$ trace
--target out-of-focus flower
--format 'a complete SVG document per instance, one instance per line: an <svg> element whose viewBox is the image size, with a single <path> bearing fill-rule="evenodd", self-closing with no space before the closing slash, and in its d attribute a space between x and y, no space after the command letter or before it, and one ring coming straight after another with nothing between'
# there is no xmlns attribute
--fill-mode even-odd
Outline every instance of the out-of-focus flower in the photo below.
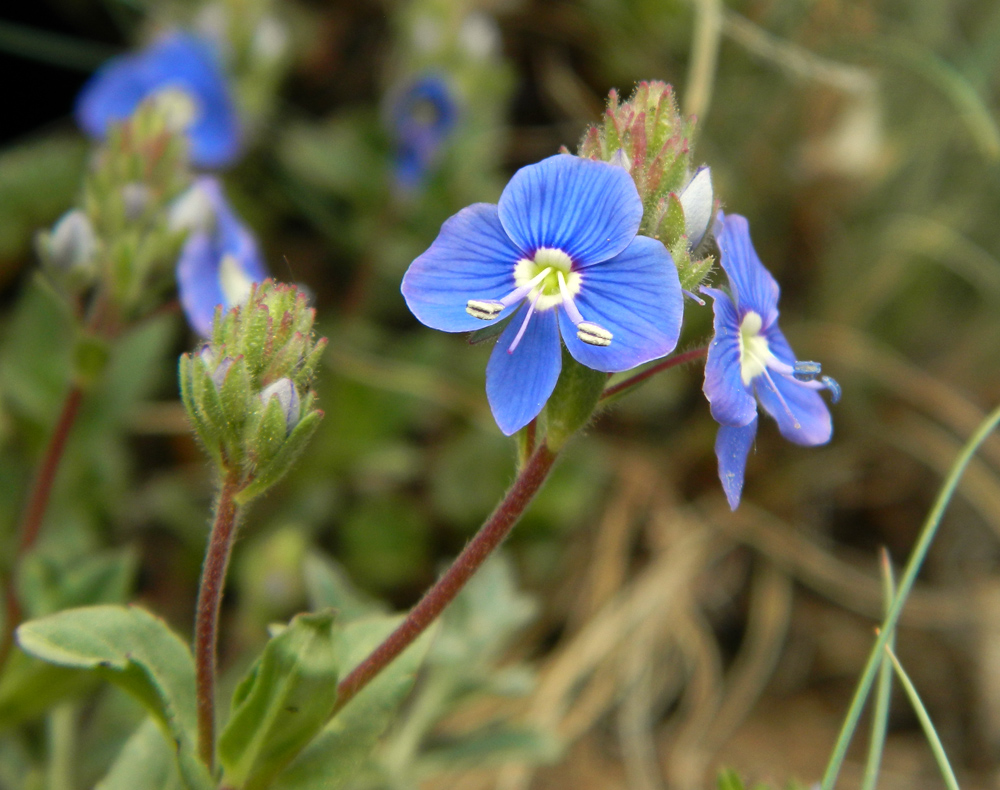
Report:
<svg viewBox="0 0 1000 790"><path fill-rule="evenodd" d="M390 122L395 145L395 176L399 186L406 190L411 191L420 187L437 161L442 150L458 119L458 109L453 92L447 81L441 75L429 74L416 80L402 91L392 103L390 110Z"/></svg>
<svg viewBox="0 0 1000 790"><path fill-rule="evenodd" d="M241 151L241 130L235 106L224 74L213 47L205 40L187 33L176 31L163 36L142 51L114 58L99 68L81 91L76 104L76 118L82 129L92 137L103 138L110 124L129 118L142 101L151 100L157 103L175 129L185 131L190 141L192 163L209 168L223 167L233 162Z"/></svg>
<svg viewBox="0 0 1000 790"><path fill-rule="evenodd" d="M73 209L62 216L55 224L50 233L42 234L39 239L40 252L48 265L61 275L72 273L77 274L90 274L94 266L98 242L93 226L85 212L80 209Z"/></svg>
<svg viewBox="0 0 1000 790"><path fill-rule="evenodd" d="M514 318L501 334L487 366L486 389L493 414L501 430L510 436L537 416L552 393L561 369L560 335L571 355L581 364L605 372L623 371L669 353L677 345L683 309L678 275L667 250L658 240L636 235L644 210L632 178L623 168L562 153L519 170L504 189L498 205L480 203L466 208L445 222L432 246L412 263L403 280L402 292L412 313L425 325L453 333L481 328L483 322Z"/></svg>
<svg viewBox="0 0 1000 790"><path fill-rule="evenodd" d="M715 447L719 465L720 480L732 510L738 506L743 485L746 459L757 432L757 401L777 422L782 436L795 443L808 446L826 443L833 436L830 411L818 391L830 389L833 403L839 399L840 387L831 377L821 376L819 363L797 361L777 322L779 286L762 264L753 247L746 219L738 215L720 216L721 231L717 237L721 255L721 264L729 279L729 293L713 288L701 288L714 299L714 338L708 350L703 391L710 402L712 415L720 424Z"/></svg>
<svg viewBox="0 0 1000 790"><path fill-rule="evenodd" d="M252 284L268 277L255 237L236 215L226 200L218 180L203 176L175 204L176 227L188 227L192 230L182 249L176 272L181 304L192 328L203 337L210 336L216 307L221 306L225 310L245 302L250 294ZM197 217L195 210L198 206L207 206L211 210L207 216ZM185 221L194 221L194 225L184 225Z"/></svg>

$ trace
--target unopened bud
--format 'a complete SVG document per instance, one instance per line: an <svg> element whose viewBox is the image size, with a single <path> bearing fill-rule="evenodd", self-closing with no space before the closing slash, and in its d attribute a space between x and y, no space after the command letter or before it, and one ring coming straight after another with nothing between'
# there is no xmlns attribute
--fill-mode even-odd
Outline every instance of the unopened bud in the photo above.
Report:
<svg viewBox="0 0 1000 790"><path fill-rule="evenodd" d="M39 242L48 263L54 268L64 272L89 270L93 263L96 251L97 241L93 227L85 212L78 208L65 213L56 223L51 232Z"/></svg>
<svg viewBox="0 0 1000 790"><path fill-rule="evenodd" d="M269 384L260 394L261 403L266 407L272 398L276 398L285 416L287 433L290 433L299 420L301 408L300 399L296 387L290 378L283 378Z"/></svg>
<svg viewBox="0 0 1000 790"><path fill-rule="evenodd" d="M138 182L131 182L122 187L122 195L125 216L128 221L136 221L145 213L152 200L152 193L148 185Z"/></svg>
<svg viewBox="0 0 1000 790"><path fill-rule="evenodd" d="M618 148L609 161L613 165L619 166L627 171L631 171L632 163L630 158L623 148Z"/></svg>
<svg viewBox="0 0 1000 790"><path fill-rule="evenodd" d="M695 173L679 195L684 214L685 231L690 249L694 250L702 243L713 217L714 199L714 194L709 166L702 166Z"/></svg>

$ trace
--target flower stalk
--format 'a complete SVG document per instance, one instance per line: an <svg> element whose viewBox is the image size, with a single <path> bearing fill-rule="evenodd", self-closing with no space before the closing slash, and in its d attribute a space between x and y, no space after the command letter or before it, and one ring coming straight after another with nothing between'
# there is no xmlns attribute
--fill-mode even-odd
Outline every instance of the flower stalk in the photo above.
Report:
<svg viewBox="0 0 1000 790"><path fill-rule="evenodd" d="M706 356L709 347L705 346L693 349L667 358L656 364L605 389L600 396L600 401L604 402L629 391L636 386L657 374L673 367L691 362Z"/></svg>
<svg viewBox="0 0 1000 790"><path fill-rule="evenodd" d="M239 490L239 477L231 472L223 481L216 506L216 514L209 538L198 594L195 634L196 690L199 756L211 771L214 765L215 736L214 707L219 615L226 574L240 514L235 498Z"/></svg>
<svg viewBox="0 0 1000 790"><path fill-rule="evenodd" d="M502 501L444 574L425 594L396 629L340 682L338 688L338 699L332 715L339 711L387 666L422 634L454 599L477 570L508 535L546 479L558 455L544 442L537 447Z"/></svg>

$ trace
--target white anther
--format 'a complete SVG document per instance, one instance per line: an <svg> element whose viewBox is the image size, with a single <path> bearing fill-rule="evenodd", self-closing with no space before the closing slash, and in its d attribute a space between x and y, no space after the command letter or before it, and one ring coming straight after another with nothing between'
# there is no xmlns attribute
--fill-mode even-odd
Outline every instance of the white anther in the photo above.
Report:
<svg viewBox="0 0 1000 790"><path fill-rule="evenodd" d="M605 347L610 345L614 335L606 329L595 323L587 321L583 321L577 324L577 335L580 340L591 345Z"/></svg>
<svg viewBox="0 0 1000 790"><path fill-rule="evenodd" d="M503 310L505 306L502 302L495 300L469 300L467 303L466 312L475 318L486 321L495 319Z"/></svg>

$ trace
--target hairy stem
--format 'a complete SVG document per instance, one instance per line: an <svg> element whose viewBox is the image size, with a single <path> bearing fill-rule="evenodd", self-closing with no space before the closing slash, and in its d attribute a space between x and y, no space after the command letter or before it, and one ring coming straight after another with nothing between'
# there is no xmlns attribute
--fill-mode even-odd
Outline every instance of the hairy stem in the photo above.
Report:
<svg viewBox="0 0 1000 790"><path fill-rule="evenodd" d="M211 771L214 767L214 741L215 737L214 706L219 614L225 579L238 522L239 511L233 497L239 490L238 477L229 474L222 484L216 507L216 513L209 539L198 595L195 633L195 650L199 755Z"/></svg>
<svg viewBox="0 0 1000 790"><path fill-rule="evenodd" d="M23 558L33 547L37 541L49 502L56 477L70 433L78 415L84 391L79 384L71 388L66 397L36 476L18 532L18 544L12 564L4 583L6 606L3 634L0 638L0 670L4 666L13 644L13 635L22 618L22 613L16 590L15 575Z"/></svg>
<svg viewBox="0 0 1000 790"><path fill-rule="evenodd" d="M669 357L658 363L604 390L600 397L600 401L605 401L632 388L653 376L667 369L696 360L707 355L708 346L698 348Z"/></svg>
<svg viewBox="0 0 1000 790"><path fill-rule="evenodd" d="M343 707L402 652L417 639L453 600L476 571L507 536L545 480L557 456L546 444L541 443L523 467L510 490L478 532L439 580L430 588L398 627L377 648L340 682L335 713Z"/></svg>

